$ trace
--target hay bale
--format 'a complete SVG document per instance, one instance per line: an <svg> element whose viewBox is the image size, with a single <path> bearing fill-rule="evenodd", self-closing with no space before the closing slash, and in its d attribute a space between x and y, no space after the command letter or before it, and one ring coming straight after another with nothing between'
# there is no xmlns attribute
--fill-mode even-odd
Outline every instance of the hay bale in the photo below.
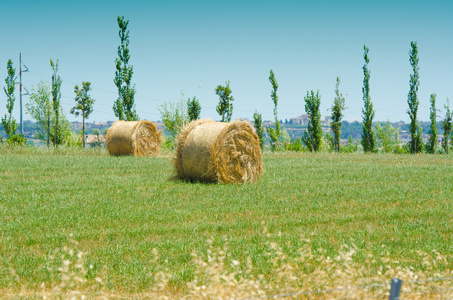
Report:
<svg viewBox="0 0 453 300"><path fill-rule="evenodd" d="M153 122L144 120L140 121L124 121L120 120L115 122L109 129L106 138L106 143L108 148L109 154L117 156L122 155L145 156L153 156L158 155L161 141L160 133Z"/></svg>
<svg viewBox="0 0 453 300"><path fill-rule="evenodd" d="M236 121L229 123L216 122L206 119L192 121L183 129L178 137L178 144L175 165L178 178L182 179L197 180L209 182L237 183L256 182L259 178L263 171L261 150L258 138L252 126L248 122L242 121Z"/></svg>

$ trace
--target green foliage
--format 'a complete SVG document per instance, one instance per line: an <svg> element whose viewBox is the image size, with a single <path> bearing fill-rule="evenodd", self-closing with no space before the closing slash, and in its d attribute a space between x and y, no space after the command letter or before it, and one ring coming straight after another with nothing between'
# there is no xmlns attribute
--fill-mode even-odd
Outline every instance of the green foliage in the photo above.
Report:
<svg viewBox="0 0 453 300"><path fill-rule="evenodd" d="M358 152L359 141L357 139L353 139L350 135L348 138L348 141L346 145L340 149L340 152L345 153L353 153Z"/></svg>
<svg viewBox="0 0 453 300"><path fill-rule="evenodd" d="M372 124L375 113L371 99L370 94L370 87L369 83L370 77L370 71L368 68L369 58L368 54L369 50L364 44L364 60L365 62L363 68L364 77L362 91L364 104L364 108L362 109L363 129L363 134L361 143L365 152L375 152L375 133Z"/></svg>
<svg viewBox="0 0 453 300"><path fill-rule="evenodd" d="M279 143L280 137L279 133L278 135L277 133L277 129L274 128L270 126L269 125L266 129L267 133L268 133L270 142L271 150L274 151L278 151L283 149L280 146L283 144Z"/></svg>
<svg viewBox="0 0 453 300"><path fill-rule="evenodd" d="M7 98L7 102L6 106L8 114L6 114L1 120L2 124L7 136L7 139L12 139L18 129L18 125L15 120L12 116L12 112L14 107L15 98L14 94L15 88L15 68L13 68L13 63L10 58L7 63L7 76L5 79L6 86L3 88Z"/></svg>
<svg viewBox="0 0 453 300"><path fill-rule="evenodd" d="M278 126L278 130L279 134L277 134L277 130L275 127L271 127L271 126L266 127L266 130L269 136L270 143L272 152L273 151L281 151L285 150L285 144L290 143L291 139L288 132L286 128L280 124L279 123L279 121L276 123L280 125Z"/></svg>
<svg viewBox="0 0 453 300"><path fill-rule="evenodd" d="M11 113L9 116L5 114L1 121L4 130L7 135L7 139L8 139L15 135L15 133L17 130L19 126L16 122L16 121L11 115Z"/></svg>
<svg viewBox="0 0 453 300"><path fill-rule="evenodd" d="M315 152L319 152L323 136L322 128L321 123L320 102L321 98L318 90L316 95L312 89L310 94L308 91L305 98L305 111L309 117L309 121L307 129L304 133L302 137L302 142L307 146L310 151Z"/></svg>
<svg viewBox="0 0 453 300"><path fill-rule="evenodd" d="M339 91L340 80L337 76L335 92L336 95L333 106L331 107L332 117L331 128L334 135L333 142L333 147L334 151L339 152L340 150L340 140L342 123L342 119L344 115L343 111L345 108L345 99Z"/></svg>
<svg viewBox="0 0 453 300"><path fill-rule="evenodd" d="M82 140L85 138L79 134L78 134L73 131L70 131L65 138L65 143L64 145L69 148L82 148Z"/></svg>
<svg viewBox="0 0 453 300"><path fill-rule="evenodd" d="M101 147L102 143L100 139L100 137L101 133L99 129L93 129L92 132L92 134L96 135L96 140L91 143L90 147Z"/></svg>
<svg viewBox="0 0 453 300"><path fill-rule="evenodd" d="M159 111L167 134L163 144L164 147L173 149L176 144L175 140L180 131L188 121L188 118L186 104L183 99L183 95L182 93L181 98L178 102L166 102L160 106Z"/></svg>
<svg viewBox="0 0 453 300"><path fill-rule="evenodd" d="M379 145L384 153L401 153L401 148L400 144L401 142L399 138L399 131L391 125L389 121L382 123L377 123L376 126L377 140Z"/></svg>
<svg viewBox="0 0 453 300"><path fill-rule="evenodd" d="M298 151L296 152L306 151L306 147L305 146L301 141L300 139L293 139L295 140L291 140L291 142L287 143L284 144L284 147L285 151Z"/></svg>
<svg viewBox="0 0 453 300"><path fill-rule="evenodd" d="M262 149L263 151L266 138L265 137L265 129L263 124L262 123L262 115L256 111L254 112L253 119L254 127L259 140L261 149Z"/></svg>
<svg viewBox="0 0 453 300"><path fill-rule="evenodd" d="M201 111L201 106L198 99L194 96L191 100L190 97L187 101L187 110L188 120L191 121L199 119Z"/></svg>
<svg viewBox="0 0 453 300"><path fill-rule="evenodd" d="M273 127L268 126L267 129L269 136L271 148L272 151L278 151L283 150L282 131L280 127L280 122L278 118L278 94L277 96L278 84L275 75L272 69L270 71L269 81L271 82L272 88L271 94L271 98L274 104L274 110L273 108L274 118L274 122Z"/></svg>
<svg viewBox="0 0 453 300"><path fill-rule="evenodd" d="M58 145L63 143L63 141L57 137L62 135L57 131L60 129L59 122L59 116L61 108L60 104L61 94L61 85L62 81L59 75L57 75L58 69L58 59L55 63L51 58L50 60L50 64L53 70L52 81L52 100L53 112L55 121L53 142L55 147Z"/></svg>
<svg viewBox="0 0 453 300"><path fill-rule="evenodd" d="M450 109L449 104L449 100L447 97L447 104L444 106L446 110L446 113L444 118L441 122L442 126L442 128L444 131L444 136L442 144L444 150L448 155L450 146L449 145L449 137L452 133L453 113Z"/></svg>
<svg viewBox="0 0 453 300"><path fill-rule="evenodd" d="M88 119L90 115L93 111L93 105L95 100L88 94L91 89L91 82L82 82L82 89L76 84L74 88L75 98L76 105L69 111L76 116L82 115L83 119Z"/></svg>
<svg viewBox="0 0 453 300"><path fill-rule="evenodd" d="M410 63L412 67L413 72L410 76L410 90L408 94L408 98L407 102L409 106L408 113L411 121L410 126L411 141L410 142L410 151L415 154L421 152L423 144L422 134L422 130L418 121L417 117L419 102L417 92L418 94L419 80L419 72L418 61L419 63L417 42L411 41L411 49L409 53L410 59Z"/></svg>
<svg viewBox="0 0 453 300"><path fill-rule="evenodd" d="M50 144L50 131L52 127L50 122L53 122L53 113L51 99L51 92L48 83L44 81L40 81L35 89L32 85L32 91L30 95L30 102L25 104L26 110L30 116L38 122L42 126L38 129L37 136L39 139L47 141L47 148Z"/></svg>
<svg viewBox="0 0 453 300"><path fill-rule="evenodd" d="M55 126L55 122L56 120L54 111L52 107L51 95L51 91L48 83L44 81L40 81L36 88L32 86L32 91L30 95L30 102L26 103L26 110L30 116L40 124L40 127L35 137L39 139L47 142L47 146L49 147L51 141L56 141L57 145L63 144L70 135L71 133L70 124L64 115L61 106L59 110L60 119L57 125ZM57 127L57 130L53 130L55 127ZM58 133L55 137L55 131Z"/></svg>
<svg viewBox="0 0 453 300"><path fill-rule="evenodd" d="M436 94L431 94L430 97L430 101L431 105L430 110L430 116L431 124L430 128L428 132L429 136L429 138L425 146L426 152L432 154L436 153L437 143L437 130L436 119L437 115L436 104Z"/></svg>
<svg viewBox="0 0 453 300"><path fill-rule="evenodd" d="M114 104L113 109L115 116L119 118L119 120L125 120L130 121L139 120L135 107L135 85L132 86L131 81L133 73L133 66L129 64L130 55L129 50L129 31L127 28L129 21L124 19L124 16L118 16L117 21L119 28L120 45L118 47L118 56L115 60L116 69L115 74L114 82L118 90L118 97Z"/></svg>
<svg viewBox="0 0 453 300"><path fill-rule="evenodd" d="M15 134L11 137L6 139L6 143L10 145L23 145L21 146L27 145L27 140L23 135L19 134Z"/></svg>
<svg viewBox="0 0 453 300"><path fill-rule="evenodd" d="M325 132L323 135L323 140L322 145L324 145L325 150L330 151L328 152L335 151L335 137L330 134L331 133ZM338 153L339 151L339 146L338 148Z"/></svg>
<svg viewBox="0 0 453 300"><path fill-rule="evenodd" d="M227 81L225 86L218 85L215 90L217 96L218 94L219 98L219 103L216 108L217 113L222 117L221 121L224 122L230 122L231 120L232 115L233 111L233 106L232 101L233 103L234 99L231 94L232 92L229 86L230 82L228 81Z"/></svg>
<svg viewBox="0 0 453 300"><path fill-rule="evenodd" d="M82 89L77 84L74 88L75 98L76 105L69 111L76 116L82 115L82 143L84 149L85 147L85 119L88 119L93 110L93 105L95 100L88 94L91 89L91 82L82 82Z"/></svg>

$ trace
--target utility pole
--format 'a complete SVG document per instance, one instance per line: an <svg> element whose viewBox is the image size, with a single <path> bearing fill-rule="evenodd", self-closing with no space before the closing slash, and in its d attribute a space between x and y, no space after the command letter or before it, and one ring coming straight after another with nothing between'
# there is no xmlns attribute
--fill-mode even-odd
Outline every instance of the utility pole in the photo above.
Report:
<svg viewBox="0 0 453 300"><path fill-rule="evenodd" d="M19 62L20 68L19 72L20 82L19 81L20 89L20 132L22 136L24 135L23 124L23 112L22 97L23 95L27 95L29 94L28 90L24 87L24 90L27 92L24 94L22 94L22 72L28 72L29 71L25 64L24 65L25 70L23 71L22 70L22 64L21 57L21 53L19 53Z"/></svg>

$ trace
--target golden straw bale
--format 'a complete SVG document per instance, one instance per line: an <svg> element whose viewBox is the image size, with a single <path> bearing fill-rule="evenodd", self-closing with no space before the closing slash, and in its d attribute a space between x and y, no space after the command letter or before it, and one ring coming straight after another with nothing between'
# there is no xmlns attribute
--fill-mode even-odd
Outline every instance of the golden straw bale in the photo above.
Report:
<svg viewBox="0 0 453 300"><path fill-rule="evenodd" d="M192 121L183 129L178 137L178 144L175 165L178 178L182 179L197 180L209 182L237 183L256 182L259 178L263 171L261 151L258 138L252 126L248 122L242 121L236 121L229 123L216 122L206 119Z"/></svg>
<svg viewBox="0 0 453 300"><path fill-rule="evenodd" d="M108 149L110 155L116 155L153 156L158 155L161 141L160 133L153 122L144 120L140 121L124 121L120 120L115 122L109 129L106 138L106 142Z"/></svg>

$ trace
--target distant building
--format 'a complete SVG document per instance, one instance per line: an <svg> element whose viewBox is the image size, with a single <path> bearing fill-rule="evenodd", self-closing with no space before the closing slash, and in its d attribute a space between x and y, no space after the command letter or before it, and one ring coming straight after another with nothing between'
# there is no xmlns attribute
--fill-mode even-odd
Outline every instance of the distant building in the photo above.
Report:
<svg viewBox="0 0 453 300"><path fill-rule="evenodd" d="M106 141L104 136L100 134L99 136L97 135L89 134L91 135L85 135L86 141L85 139L85 144L87 148L92 146L93 143L98 144L100 145L105 144Z"/></svg>
<svg viewBox="0 0 453 300"><path fill-rule="evenodd" d="M325 116L325 119L323 120L321 120L321 124L324 126L330 126L331 124L332 119L331 116Z"/></svg>
<svg viewBox="0 0 453 300"><path fill-rule="evenodd" d="M309 118L307 114L303 114L295 118L290 118L289 124L307 126L309 121ZM324 120L321 120L321 125L324 126L330 126L332 121L331 116L325 116Z"/></svg>
<svg viewBox="0 0 453 300"><path fill-rule="evenodd" d="M297 125L301 125L305 126L309 124L308 123L309 119L307 114L303 114L295 118L290 118L289 124Z"/></svg>

